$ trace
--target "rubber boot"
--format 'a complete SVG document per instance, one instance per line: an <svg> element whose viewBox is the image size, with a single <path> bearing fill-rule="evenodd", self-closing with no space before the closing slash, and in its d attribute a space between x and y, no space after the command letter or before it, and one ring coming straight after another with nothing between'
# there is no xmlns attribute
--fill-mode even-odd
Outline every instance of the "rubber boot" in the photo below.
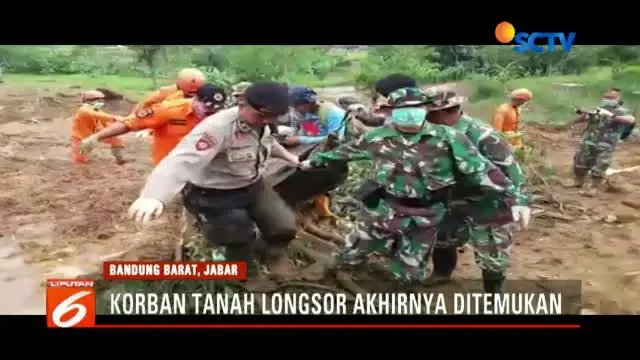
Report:
<svg viewBox="0 0 640 360"><path fill-rule="evenodd" d="M581 196L582 195L590 197L594 197L598 195L601 186L604 180L605 179L599 178L592 178L591 185L590 183L588 187L585 191L581 192Z"/></svg>
<svg viewBox="0 0 640 360"><path fill-rule="evenodd" d="M127 162L123 155L122 154L122 148L118 147L111 147L111 152L116 161L117 164L121 165L126 163Z"/></svg>
<svg viewBox="0 0 640 360"><path fill-rule="evenodd" d="M252 251L251 247L247 244L230 244L225 246L225 253L226 261L230 261L243 262L247 263L247 276L248 278L256 274L256 268L253 264L253 258Z"/></svg>
<svg viewBox="0 0 640 360"><path fill-rule="evenodd" d="M582 188L584 185L586 180L586 176L574 176L574 178L568 185L567 183L567 187L572 188Z"/></svg>
<svg viewBox="0 0 640 360"><path fill-rule="evenodd" d="M505 274L486 270L483 270L482 273L483 286L486 293L501 293L504 282L506 278Z"/></svg>
<svg viewBox="0 0 640 360"><path fill-rule="evenodd" d="M423 283L426 285L432 286L442 284L451 281L451 276L457 264L458 255L457 248L452 247L450 248L435 248L433 252L433 272Z"/></svg>

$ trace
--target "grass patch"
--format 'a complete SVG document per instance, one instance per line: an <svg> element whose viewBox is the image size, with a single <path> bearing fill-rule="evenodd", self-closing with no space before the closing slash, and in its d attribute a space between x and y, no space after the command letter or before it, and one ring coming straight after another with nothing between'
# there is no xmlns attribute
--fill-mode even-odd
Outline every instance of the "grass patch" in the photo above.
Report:
<svg viewBox="0 0 640 360"><path fill-rule="evenodd" d="M64 85L76 85L86 89L95 88L108 88L121 93L127 96L138 98L154 90L152 80L149 78L130 76L95 76L82 74L66 75L57 74L49 75L23 74L4 74L3 79L6 83L22 84L39 88L43 88ZM325 78L321 80L317 79L310 75L295 75L288 81L293 85L303 85L315 87L328 87L352 85L350 74L356 66L352 64L352 68L348 68L343 71L330 74ZM167 79L159 82L160 87L170 84L171 80Z"/></svg>
<svg viewBox="0 0 640 360"><path fill-rule="evenodd" d="M152 80L140 77L112 76L94 76L82 74L66 75L43 75L21 74L5 74L3 80L8 83L21 84L38 88L66 85L76 85L87 89L94 88L108 88L128 96L139 97L153 90Z"/></svg>
<svg viewBox="0 0 640 360"><path fill-rule="evenodd" d="M640 67L630 67L620 72L613 73L611 68L592 68L582 75L555 76L543 77L532 77L503 81L479 75L473 76L467 81L473 90L470 108L474 115L489 120L496 106L508 100L508 95L511 90L524 87L532 91L534 95L533 101L528 105L522 116L523 122L531 122L557 124L564 123L575 116L575 108L592 108L597 106L600 96L607 88L614 87L621 88L624 92L625 105L635 113L640 101L639 86L635 85L640 81ZM562 84L577 84L581 86L567 86Z"/></svg>

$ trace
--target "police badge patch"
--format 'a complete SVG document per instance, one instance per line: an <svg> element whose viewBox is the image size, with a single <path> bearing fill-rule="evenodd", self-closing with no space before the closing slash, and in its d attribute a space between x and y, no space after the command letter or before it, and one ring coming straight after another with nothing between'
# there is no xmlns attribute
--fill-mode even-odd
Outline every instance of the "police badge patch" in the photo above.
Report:
<svg viewBox="0 0 640 360"><path fill-rule="evenodd" d="M149 117L153 115L153 110L150 108L145 108L136 112L135 116L138 118L145 118Z"/></svg>
<svg viewBox="0 0 640 360"><path fill-rule="evenodd" d="M208 134L203 134L201 138L197 141L195 147L197 151L205 151L215 146L216 146L217 142L216 142L215 138Z"/></svg>

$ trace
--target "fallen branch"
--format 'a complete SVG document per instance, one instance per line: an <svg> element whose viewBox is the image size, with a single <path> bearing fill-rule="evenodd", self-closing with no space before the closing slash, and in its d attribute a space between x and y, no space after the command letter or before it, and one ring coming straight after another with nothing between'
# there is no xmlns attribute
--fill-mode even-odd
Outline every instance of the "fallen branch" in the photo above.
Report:
<svg viewBox="0 0 640 360"><path fill-rule="evenodd" d="M301 229L299 232L299 237L303 240L307 240L317 246L320 250L328 252L332 252L336 250L337 246L333 243L329 242Z"/></svg>
<svg viewBox="0 0 640 360"><path fill-rule="evenodd" d="M305 246L303 242L299 241L293 241L290 245L289 250L299 252L305 256L313 260L314 262L319 263L327 264L330 260L330 256L327 255Z"/></svg>
<svg viewBox="0 0 640 360"><path fill-rule="evenodd" d="M546 180L533 166L529 165L528 168L530 171L530 173L540 180L546 192L555 203L558 207L560 211L564 211L564 205L562 201L561 201L554 195L550 185Z"/></svg>
<svg viewBox="0 0 640 360"><path fill-rule="evenodd" d="M350 275L342 271L336 271L335 276L336 279L341 286L353 294L364 293L369 293L367 290L354 283Z"/></svg>
<svg viewBox="0 0 640 360"><path fill-rule="evenodd" d="M310 218L306 217L303 221L303 229L312 234L322 238L330 241L336 244L340 245L344 243L343 239L339 236L333 233L324 230L315 225Z"/></svg>
<svg viewBox="0 0 640 360"><path fill-rule="evenodd" d="M310 281L319 281L325 279L328 270L328 266L326 262L317 262L313 264L300 271L299 276L300 279Z"/></svg>
<svg viewBox="0 0 640 360"><path fill-rule="evenodd" d="M574 217L567 215L546 210L545 210L536 214L537 217L543 217L559 220L570 222L572 222L576 220Z"/></svg>

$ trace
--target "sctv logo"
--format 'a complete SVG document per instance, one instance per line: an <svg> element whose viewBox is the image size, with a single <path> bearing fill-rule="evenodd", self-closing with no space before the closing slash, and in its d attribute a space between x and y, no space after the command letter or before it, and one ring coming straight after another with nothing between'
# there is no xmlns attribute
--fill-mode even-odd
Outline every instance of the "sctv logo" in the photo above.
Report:
<svg viewBox="0 0 640 360"><path fill-rule="evenodd" d="M543 33L539 32L529 33L522 32L516 33L514 26L508 22L502 22L495 28L495 34L496 38L500 43L507 44L515 40L518 45L514 46L514 50L518 52L523 53L531 51L535 53L552 52L556 51L556 40L559 41L560 49L564 52L568 52L572 49L575 39L576 32L566 33ZM535 43L537 39L539 44ZM547 45L547 49L546 47L540 45Z"/></svg>

